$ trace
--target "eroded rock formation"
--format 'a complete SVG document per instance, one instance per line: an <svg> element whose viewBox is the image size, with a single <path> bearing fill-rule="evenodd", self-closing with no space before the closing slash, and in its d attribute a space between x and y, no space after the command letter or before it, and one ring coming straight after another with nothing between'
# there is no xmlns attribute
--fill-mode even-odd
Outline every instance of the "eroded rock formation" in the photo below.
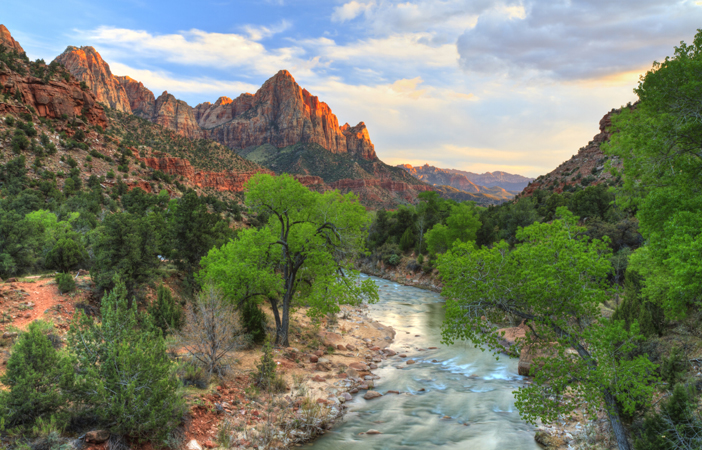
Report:
<svg viewBox="0 0 702 450"><path fill-rule="evenodd" d="M142 83L127 76L116 76L115 78L119 84L123 87L127 96L132 114L147 120L151 120L154 114L156 100L153 92L146 88Z"/></svg>
<svg viewBox="0 0 702 450"><path fill-rule="evenodd" d="M14 50L21 55L25 52L19 43L15 41L8 29L4 25L0 24L0 44L4 45L8 49Z"/></svg>
<svg viewBox="0 0 702 450"><path fill-rule="evenodd" d="M113 75L108 64L102 58L92 46L78 47L69 46L56 60L66 67L75 78L86 83L96 97L97 101L108 105L115 110L131 113L130 103L126 91Z"/></svg>

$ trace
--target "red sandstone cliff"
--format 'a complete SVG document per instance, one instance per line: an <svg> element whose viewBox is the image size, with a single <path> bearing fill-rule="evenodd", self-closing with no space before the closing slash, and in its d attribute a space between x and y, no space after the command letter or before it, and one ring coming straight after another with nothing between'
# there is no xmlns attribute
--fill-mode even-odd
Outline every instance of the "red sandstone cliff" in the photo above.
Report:
<svg viewBox="0 0 702 450"><path fill-rule="evenodd" d="M141 83L127 76L115 76L115 78L119 84L123 87L127 96L132 114L136 115L144 119L151 120L154 114L156 100L154 94Z"/></svg>
<svg viewBox="0 0 702 450"><path fill-rule="evenodd" d="M316 143L333 153L349 153L356 157L372 161L378 159L364 122L352 127L346 124L340 128L337 118L326 103L299 86L288 71L282 70L265 82L255 94L245 93L233 100L227 97L221 97L213 104L206 102L193 108L166 92L157 98L141 83L126 76L113 76L108 65L92 47L69 47L56 60L64 65L75 78L86 82L98 99L116 109L134 114L174 130L189 138L209 138L233 149L240 149L267 144L280 148L300 143Z"/></svg>
<svg viewBox="0 0 702 450"><path fill-rule="evenodd" d="M172 95L165 91L155 100L154 113L150 120L167 128L171 129L188 138L195 139L202 137L202 132L195 119L192 108L185 102L177 99Z"/></svg>
<svg viewBox="0 0 702 450"><path fill-rule="evenodd" d="M28 75L21 75L10 70L4 62L0 62L0 93L5 93L11 95L14 101L0 102L0 112L17 114L26 111L26 107L34 108L39 116L54 119L68 118L73 119L82 115L91 125L107 126L107 118L104 110L90 91L83 90L76 81L66 81L58 75L46 80ZM14 99L18 92L21 102Z"/></svg>
<svg viewBox="0 0 702 450"><path fill-rule="evenodd" d="M341 130L346 139L347 149L348 153L369 160L377 159L377 157L367 129L364 122L361 122L354 127L352 127L347 123L342 126Z"/></svg>
<svg viewBox="0 0 702 450"><path fill-rule="evenodd" d="M8 49L16 51L19 55L26 53L18 42L14 40L9 31L4 25L0 24L0 44L4 45Z"/></svg>
<svg viewBox="0 0 702 450"><path fill-rule="evenodd" d="M75 78L86 83L98 101L108 105L114 109L125 112L130 113L131 109L126 92L113 75L108 65L94 48L89 46L77 48L70 45L63 53L56 58Z"/></svg>

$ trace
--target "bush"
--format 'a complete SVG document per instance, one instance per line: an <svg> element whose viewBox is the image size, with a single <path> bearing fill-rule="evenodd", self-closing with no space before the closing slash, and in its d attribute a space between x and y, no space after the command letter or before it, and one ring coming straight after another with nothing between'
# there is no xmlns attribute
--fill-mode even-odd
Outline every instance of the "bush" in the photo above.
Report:
<svg viewBox="0 0 702 450"><path fill-rule="evenodd" d="M181 308L173 298L170 291L167 287L160 285L157 291L157 300L150 305L149 310L155 325L161 329L165 336L169 331L178 330L183 326L183 313Z"/></svg>
<svg viewBox="0 0 702 450"><path fill-rule="evenodd" d="M397 266L401 261L401 256L396 254L391 254L386 257L385 260L386 263L392 266Z"/></svg>
<svg viewBox="0 0 702 450"><path fill-rule="evenodd" d="M9 126L13 126L15 122L15 121L14 117L10 116L6 116L8 117L5 117L5 123Z"/></svg>
<svg viewBox="0 0 702 450"><path fill-rule="evenodd" d="M137 312L136 302L128 302L126 286L116 276L114 289L103 297L101 308L101 323L96 323L89 317L79 313L68 335L68 340L82 370L76 391L77 398L92 408L92 412L107 426L112 433L139 438L149 438L161 441L180 423L185 409L183 400L177 392L179 383L167 354L164 340L160 332ZM139 323L145 324L140 329Z"/></svg>
<svg viewBox="0 0 702 450"><path fill-rule="evenodd" d="M178 335L186 351L205 368L209 375L216 373L223 375L226 371L226 366L223 362L228 353L244 343L243 332L239 326L240 321L234 306L225 300L221 292L213 286L207 286L197 297L197 301L187 307L185 324Z"/></svg>
<svg viewBox="0 0 702 450"><path fill-rule="evenodd" d="M424 256L421 254L419 254L416 261L419 265L423 265L424 260Z"/></svg>
<svg viewBox="0 0 702 450"><path fill-rule="evenodd" d="M671 396L662 402L660 411L648 416L638 431L634 446L635 450L658 450L697 449L702 448L702 422L696 411L697 400L694 388L678 384L674 388Z"/></svg>
<svg viewBox="0 0 702 450"><path fill-rule="evenodd" d="M684 352L678 347L674 347L668 356L662 357L659 369L662 380L666 382L671 386L675 385L680 379L684 373L687 366L687 363Z"/></svg>
<svg viewBox="0 0 702 450"><path fill-rule="evenodd" d="M0 415L7 426L30 425L39 419L47 419L53 416L65 418L67 405L66 392L74 386L74 370L71 358L56 351L51 342L43 333L44 324L37 322L31 322L28 328L28 332L21 334L13 349L7 364L7 370L0 380L8 390L0 392Z"/></svg>
<svg viewBox="0 0 702 450"><path fill-rule="evenodd" d="M108 179L112 179L116 176L115 175L113 170L109 170L106 175L106 178Z"/></svg>
<svg viewBox="0 0 702 450"><path fill-rule="evenodd" d="M266 315L258 306L256 302L252 300L248 300L242 305L241 312L241 323L246 333L250 335L253 342L259 344L265 341L266 333Z"/></svg>
<svg viewBox="0 0 702 450"><path fill-rule="evenodd" d="M200 389L205 389L209 386L210 376L203 367L194 360L190 360L180 363L176 372L180 380L184 386L194 386Z"/></svg>
<svg viewBox="0 0 702 450"><path fill-rule="evenodd" d="M262 389L273 392L281 392L286 389L286 385L283 379L277 372L277 365L273 358L272 348L269 340L267 338L263 347L263 354L258 364L256 365L257 369L255 376L255 385Z"/></svg>
<svg viewBox="0 0 702 450"><path fill-rule="evenodd" d="M58 273L55 278L59 291L62 293L72 292L76 288L76 284L74 279L71 274L67 273Z"/></svg>
<svg viewBox="0 0 702 450"><path fill-rule="evenodd" d="M58 240L46 256L45 260L47 267L58 269L61 272L67 272L75 268L87 260L88 256L86 251L83 245L70 238L66 237Z"/></svg>

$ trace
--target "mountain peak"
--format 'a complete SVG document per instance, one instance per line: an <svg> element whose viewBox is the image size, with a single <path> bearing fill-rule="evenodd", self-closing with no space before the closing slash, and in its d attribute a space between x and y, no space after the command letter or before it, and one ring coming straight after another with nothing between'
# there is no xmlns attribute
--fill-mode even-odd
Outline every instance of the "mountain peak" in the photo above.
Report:
<svg viewBox="0 0 702 450"><path fill-rule="evenodd" d="M108 105L114 109L128 113L132 112L126 91L112 73L108 65L94 47L90 46L77 47L69 45L64 52L55 59L60 63L77 79L85 82L95 96L97 101Z"/></svg>
<svg viewBox="0 0 702 450"><path fill-rule="evenodd" d="M8 29L2 24L0 24L0 44L4 45L4 46L16 51L20 54L26 53L21 46L12 36Z"/></svg>

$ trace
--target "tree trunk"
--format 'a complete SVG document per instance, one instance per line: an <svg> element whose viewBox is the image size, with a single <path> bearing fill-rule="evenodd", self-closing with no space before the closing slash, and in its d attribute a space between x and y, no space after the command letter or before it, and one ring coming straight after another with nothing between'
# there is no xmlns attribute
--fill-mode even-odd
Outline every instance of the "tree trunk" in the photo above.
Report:
<svg viewBox="0 0 702 450"><path fill-rule="evenodd" d="M276 332L275 345L279 345L279 339L280 331L282 326L279 312L276 298L270 298L269 296L269 301L271 308L273 312L276 328Z"/></svg>
<svg viewBox="0 0 702 450"><path fill-rule="evenodd" d="M283 304L282 318L282 322L280 328L278 328L277 333L276 339L277 345L284 347L289 347L288 333L289 321L289 305L287 301Z"/></svg>
<svg viewBox="0 0 702 450"><path fill-rule="evenodd" d="M617 442L619 450L632 450L627 437L626 431L622 423L621 424L619 409L615 399L609 389L605 389L603 393L611 426Z"/></svg>

